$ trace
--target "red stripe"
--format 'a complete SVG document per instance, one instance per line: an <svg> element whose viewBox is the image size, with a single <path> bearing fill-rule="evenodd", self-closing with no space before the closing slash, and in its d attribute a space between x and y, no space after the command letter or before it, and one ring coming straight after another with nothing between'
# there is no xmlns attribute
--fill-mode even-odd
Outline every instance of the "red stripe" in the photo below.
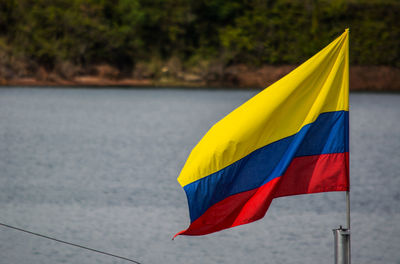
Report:
<svg viewBox="0 0 400 264"><path fill-rule="evenodd" d="M181 235L204 235L232 227L252 222L258 220L264 216L270 204L274 198L285 196L312 193L336 191L345 191L349 190L349 153L341 153L327 154L299 157L293 160L283 176L274 179L258 188L233 195L212 206L201 216L192 223L189 228L180 232L174 236Z"/></svg>

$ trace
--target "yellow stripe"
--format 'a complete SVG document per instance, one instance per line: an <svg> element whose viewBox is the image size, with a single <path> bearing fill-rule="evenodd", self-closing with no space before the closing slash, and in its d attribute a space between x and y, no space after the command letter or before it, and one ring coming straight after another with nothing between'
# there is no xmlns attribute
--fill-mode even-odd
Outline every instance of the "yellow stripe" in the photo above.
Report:
<svg viewBox="0 0 400 264"><path fill-rule="evenodd" d="M295 134L304 126L314 121L321 113L335 111L348 110L348 95L349 91L348 80L349 65L348 50L348 29L343 34L314 56L284 77L252 98L213 126L191 152L178 178L178 182L183 186L216 172L262 147L278 140Z"/></svg>

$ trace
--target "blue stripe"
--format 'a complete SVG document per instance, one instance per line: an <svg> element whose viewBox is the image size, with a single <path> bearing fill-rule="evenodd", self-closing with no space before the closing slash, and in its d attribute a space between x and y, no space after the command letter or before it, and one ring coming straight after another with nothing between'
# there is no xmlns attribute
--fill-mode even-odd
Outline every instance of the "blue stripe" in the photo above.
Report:
<svg viewBox="0 0 400 264"><path fill-rule="evenodd" d="M349 146L349 130L348 121L349 115L348 111L331 112L322 113L314 122L305 126L296 134L272 143L257 150L225 168L206 177L185 186L184 187L188 200L191 222L195 221L199 217L211 206L220 201L232 195L257 188L273 179L283 175L293 158L297 157L324 154L339 153L348 152Z"/></svg>

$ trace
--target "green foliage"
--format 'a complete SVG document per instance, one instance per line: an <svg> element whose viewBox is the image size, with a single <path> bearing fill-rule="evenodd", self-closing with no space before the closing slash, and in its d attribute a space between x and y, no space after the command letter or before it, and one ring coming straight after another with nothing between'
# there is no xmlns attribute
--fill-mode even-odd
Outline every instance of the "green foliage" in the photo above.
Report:
<svg viewBox="0 0 400 264"><path fill-rule="evenodd" d="M337 36L346 28L350 28L351 50L351 62L357 64L380 64L400 67L400 20L395 17L400 11L400 3L388 1L384 2L374 1L355 1L348 3L342 0L330 1L298 1L282 0L272 3L262 2L235 19L235 23L220 29L221 43L231 60L254 64L299 63L312 55L326 45Z"/></svg>
<svg viewBox="0 0 400 264"><path fill-rule="evenodd" d="M220 59L224 64L243 63L256 65L267 64L295 64L300 63L326 45L347 28L351 30L351 61L355 64L384 65L400 67L400 23L398 17L400 10L400 3L395 0L380 1L376 0L309 0L303 1L287 0L89 0L1 0L0 5L0 37L2 41L2 47L7 46L7 52L21 55L49 69L53 69L58 63L67 62L84 67L101 63L107 63L129 73L138 61L151 61L155 59L167 60L172 57L188 62Z"/></svg>

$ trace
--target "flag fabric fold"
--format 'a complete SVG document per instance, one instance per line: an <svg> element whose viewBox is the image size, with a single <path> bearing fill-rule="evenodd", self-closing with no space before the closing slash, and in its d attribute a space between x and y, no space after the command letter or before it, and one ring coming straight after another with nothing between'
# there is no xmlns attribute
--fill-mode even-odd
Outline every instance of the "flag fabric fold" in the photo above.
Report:
<svg viewBox="0 0 400 264"><path fill-rule="evenodd" d="M222 119L211 128L191 152L178 178L187 196L191 223L189 227L175 235L203 235L255 221L263 217L274 198L291 195L335 191L349 191L349 74L348 29L343 34L311 58L284 77L249 100Z"/></svg>

